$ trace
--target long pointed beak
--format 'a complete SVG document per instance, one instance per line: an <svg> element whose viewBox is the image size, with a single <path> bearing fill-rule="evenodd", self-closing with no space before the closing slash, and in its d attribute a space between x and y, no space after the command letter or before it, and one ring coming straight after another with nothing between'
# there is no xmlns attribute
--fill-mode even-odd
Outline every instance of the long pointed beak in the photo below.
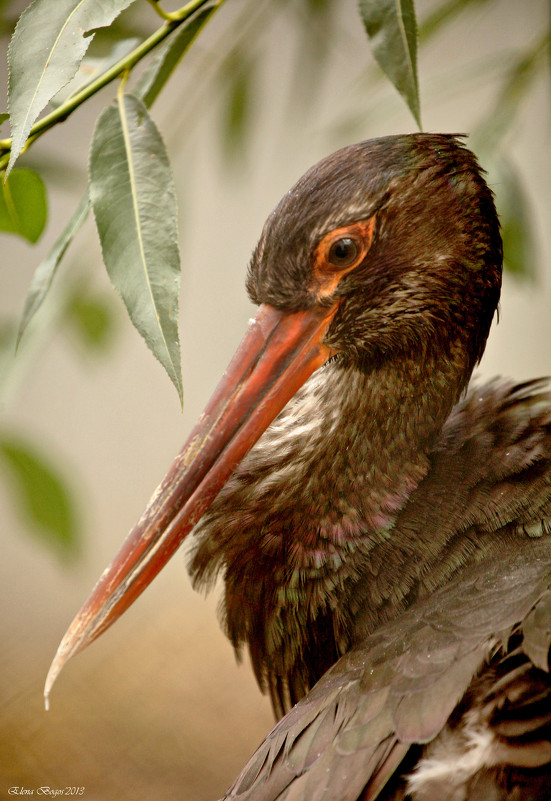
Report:
<svg viewBox="0 0 551 801"><path fill-rule="evenodd" d="M65 634L50 668L45 685L46 707L53 683L67 660L88 645L115 622L143 591L168 561L210 505L237 465L271 422L309 376L331 356L331 350L322 343L337 306L288 314L263 304L249 327L222 379L192 432L140 519L128 536L114 560L106 570Z"/></svg>

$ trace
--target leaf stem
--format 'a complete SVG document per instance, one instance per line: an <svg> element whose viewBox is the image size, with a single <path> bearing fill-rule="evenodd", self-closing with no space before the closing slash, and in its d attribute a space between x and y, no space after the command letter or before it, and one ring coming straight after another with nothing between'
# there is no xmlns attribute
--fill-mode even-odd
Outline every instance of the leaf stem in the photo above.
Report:
<svg viewBox="0 0 551 801"><path fill-rule="evenodd" d="M129 72L132 68L193 14L210 0L191 0L186 5L171 14L169 19L148 38L101 75L65 101L58 108L46 115L32 126L27 144L33 141L55 125L63 121L88 99L125 72ZM0 150L5 151L0 157L0 172L6 167L9 161L12 139L0 140ZM217 0L215 5L220 6L225 0Z"/></svg>
<svg viewBox="0 0 551 801"><path fill-rule="evenodd" d="M121 101L120 100L124 94L124 91L130 74L130 70L126 70L122 73L117 91L117 101Z"/></svg>
<svg viewBox="0 0 551 801"><path fill-rule="evenodd" d="M174 20L174 14L169 12L164 11L159 4L158 0L146 0L154 9L157 14L163 19L170 22Z"/></svg>

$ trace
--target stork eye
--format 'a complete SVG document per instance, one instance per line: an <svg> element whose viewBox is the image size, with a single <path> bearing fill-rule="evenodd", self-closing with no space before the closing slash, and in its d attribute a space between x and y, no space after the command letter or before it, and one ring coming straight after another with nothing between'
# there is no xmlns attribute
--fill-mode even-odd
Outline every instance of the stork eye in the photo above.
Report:
<svg viewBox="0 0 551 801"><path fill-rule="evenodd" d="M340 268L345 268L350 266L357 260L360 250L360 248L356 240L350 237L343 237L333 242L328 252L327 261L330 265Z"/></svg>
<svg viewBox="0 0 551 801"><path fill-rule="evenodd" d="M334 292L340 280L349 272L362 264L370 248L374 230L375 214L370 218L332 230L323 237L313 252L313 291L318 299L326 298Z"/></svg>

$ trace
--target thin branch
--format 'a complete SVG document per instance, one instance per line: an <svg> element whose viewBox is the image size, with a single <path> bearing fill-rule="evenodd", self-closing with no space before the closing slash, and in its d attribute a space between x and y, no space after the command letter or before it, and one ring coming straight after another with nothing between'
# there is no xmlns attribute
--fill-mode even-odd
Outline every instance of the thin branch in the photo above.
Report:
<svg viewBox="0 0 551 801"><path fill-rule="evenodd" d="M37 138L57 124L63 121L87 100L122 74L129 71L192 15L210 0L192 0L184 6L171 14L171 20L166 22L148 38L96 79L85 86L81 90L70 97L57 108L36 122L31 128L25 149ZM9 138L0 141L0 150L4 151L0 159L0 172L7 167L13 139ZM215 6L220 6L225 0L217 0Z"/></svg>

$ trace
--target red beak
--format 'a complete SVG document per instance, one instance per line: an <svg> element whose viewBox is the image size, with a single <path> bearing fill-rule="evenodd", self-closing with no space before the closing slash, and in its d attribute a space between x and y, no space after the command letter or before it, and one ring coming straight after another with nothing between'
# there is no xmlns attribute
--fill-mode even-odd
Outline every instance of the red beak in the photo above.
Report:
<svg viewBox="0 0 551 801"><path fill-rule="evenodd" d="M289 314L262 304L221 381L191 434L138 522L128 536L118 554L104 573L64 636L48 674L45 687L46 703L54 681L67 660L103 633L138 597L173 555L187 535L206 511L239 462L308 377L331 356L331 350L322 342L337 308L317 309Z"/></svg>

